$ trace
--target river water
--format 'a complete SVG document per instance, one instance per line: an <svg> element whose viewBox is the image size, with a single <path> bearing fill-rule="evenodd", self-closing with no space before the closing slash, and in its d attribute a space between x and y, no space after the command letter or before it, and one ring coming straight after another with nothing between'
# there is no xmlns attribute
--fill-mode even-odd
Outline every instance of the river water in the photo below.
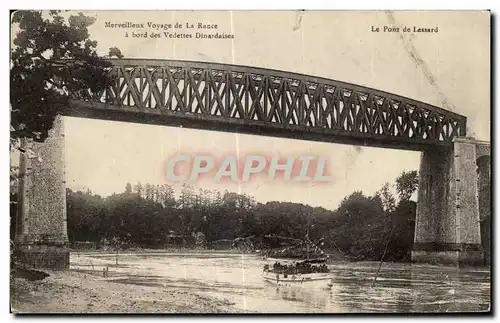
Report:
<svg viewBox="0 0 500 323"><path fill-rule="evenodd" d="M331 289L302 285L295 287L277 287L262 280L262 268L266 262L257 255L226 253L169 253L165 252L137 253L119 253L117 267L114 254L94 253L71 253L71 268L76 269L89 269L92 265L95 270L102 270L103 266L109 266L110 279L119 282L168 288L175 288L228 300L237 308L251 312L268 313L336 313L383 312L387 313L406 312L452 312L487 311L490 306L490 272L488 268L461 268L399 263L384 263L378 275L379 262L334 263L329 265L334 284Z"/></svg>

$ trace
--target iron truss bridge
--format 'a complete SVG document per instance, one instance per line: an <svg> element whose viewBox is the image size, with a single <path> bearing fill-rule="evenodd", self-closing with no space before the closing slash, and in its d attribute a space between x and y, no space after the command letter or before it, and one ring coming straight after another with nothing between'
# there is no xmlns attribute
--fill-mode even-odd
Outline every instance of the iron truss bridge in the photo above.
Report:
<svg viewBox="0 0 500 323"><path fill-rule="evenodd" d="M85 100L73 94L68 115L131 122L169 125L210 130L225 131L360 145L416 150L420 150L451 145L454 136L466 136L466 118L453 112L397 95L365 87L323 78L260 68L200 62L161 60L123 59L112 61L113 66L110 71L116 77L113 85Z"/></svg>

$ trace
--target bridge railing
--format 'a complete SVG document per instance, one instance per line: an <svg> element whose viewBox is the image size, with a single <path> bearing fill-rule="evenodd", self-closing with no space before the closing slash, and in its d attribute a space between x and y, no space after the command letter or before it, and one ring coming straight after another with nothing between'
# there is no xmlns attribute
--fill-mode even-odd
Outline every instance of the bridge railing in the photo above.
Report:
<svg viewBox="0 0 500 323"><path fill-rule="evenodd" d="M466 118L455 113L421 102L389 93L361 86L323 78L260 68L211 63L159 60L122 59L112 60L111 72L116 81L100 93L92 94L91 104L94 108L117 109L155 114L176 115L195 115L220 121L236 120L251 124L279 126L292 129L296 128L363 137L395 138L424 143L448 144L457 136L466 136Z"/></svg>

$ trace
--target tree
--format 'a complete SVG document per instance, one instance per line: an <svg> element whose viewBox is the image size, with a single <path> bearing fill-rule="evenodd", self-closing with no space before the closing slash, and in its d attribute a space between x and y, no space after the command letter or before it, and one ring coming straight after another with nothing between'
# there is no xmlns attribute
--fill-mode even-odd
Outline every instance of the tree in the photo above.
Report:
<svg viewBox="0 0 500 323"><path fill-rule="evenodd" d="M416 190L418 186L418 172L414 170L414 171L403 172L396 180L396 189L399 195L400 201L408 201Z"/></svg>
<svg viewBox="0 0 500 323"><path fill-rule="evenodd" d="M355 191L348 196L344 197L337 209L337 213L342 216L350 217L354 216L358 216L364 212L362 211L366 211L365 204L367 199L361 191Z"/></svg>
<svg viewBox="0 0 500 323"><path fill-rule="evenodd" d="M379 192L375 193L382 199L382 204L384 211L388 212L389 213L394 211L396 207L396 201L393 195L390 190L390 186L389 183L385 183L382 187Z"/></svg>
<svg viewBox="0 0 500 323"><path fill-rule="evenodd" d="M125 189L125 193L127 194L131 194L132 192L132 187L130 183L127 183Z"/></svg>
<svg viewBox="0 0 500 323"><path fill-rule="evenodd" d="M160 202L162 203L164 207L171 208L175 207L176 203L174 192L173 188L169 185L167 184L163 184L160 189L161 193L161 200Z"/></svg>
<svg viewBox="0 0 500 323"><path fill-rule="evenodd" d="M139 181L136 186L135 184L134 190L138 195L139 197L143 197L143 187L141 183Z"/></svg>
<svg viewBox="0 0 500 323"><path fill-rule="evenodd" d="M152 200L152 185L148 183L146 183L145 186L144 190L145 192L145 199Z"/></svg>
<svg viewBox="0 0 500 323"><path fill-rule="evenodd" d="M195 203L194 198L195 197L194 188L191 184L185 183L182 186L179 199L180 208L184 209L191 208L193 207Z"/></svg>
<svg viewBox="0 0 500 323"><path fill-rule="evenodd" d="M10 98L11 110L11 144L19 138L29 138L39 141L44 141L53 125L55 116L64 112L69 105L69 92L81 98L87 99L106 88L114 80L109 71L111 64L105 59L112 56L122 57L118 48L111 48L109 57L99 57L96 51L97 42L89 39L88 27L94 23L95 19L84 15L70 16L66 22L60 11L43 12L39 11L17 11L13 13L11 22L18 31L14 39L11 54Z"/></svg>
<svg viewBox="0 0 500 323"><path fill-rule="evenodd" d="M371 197L371 199L382 211L384 208L381 196L379 195L381 194L379 190L378 192L375 193L374 196Z"/></svg>

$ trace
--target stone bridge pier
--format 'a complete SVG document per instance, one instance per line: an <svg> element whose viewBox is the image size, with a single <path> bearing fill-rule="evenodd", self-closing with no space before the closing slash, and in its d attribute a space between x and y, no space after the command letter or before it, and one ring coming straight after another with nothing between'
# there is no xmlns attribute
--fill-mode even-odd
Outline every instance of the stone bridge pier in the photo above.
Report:
<svg viewBox="0 0 500 323"><path fill-rule="evenodd" d="M69 257L66 208L64 138L64 131L63 118L59 116L55 119L53 129L49 131L49 136L43 143L24 141L21 147L29 152L20 154L20 173L16 222L16 253L23 263L39 268L69 269Z"/></svg>
<svg viewBox="0 0 500 323"><path fill-rule="evenodd" d="M423 151L421 157L419 177L419 185L414 244L412 252L412 261L416 262L475 265L489 262L489 254L490 182L490 144L469 139L456 137L451 148L434 149Z"/></svg>

